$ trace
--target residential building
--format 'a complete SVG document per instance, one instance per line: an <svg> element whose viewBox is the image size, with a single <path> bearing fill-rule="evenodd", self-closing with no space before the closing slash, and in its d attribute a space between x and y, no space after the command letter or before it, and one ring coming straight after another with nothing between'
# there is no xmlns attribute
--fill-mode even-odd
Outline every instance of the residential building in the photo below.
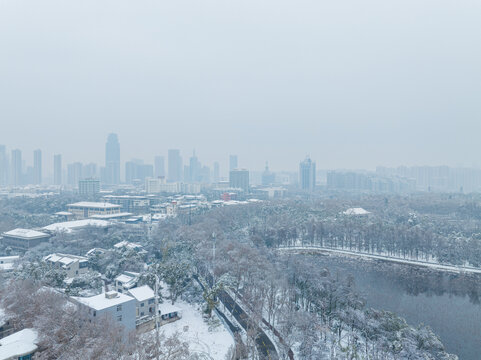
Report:
<svg viewBox="0 0 481 360"><path fill-rule="evenodd" d="M148 316L150 317L155 315L155 294L153 290L147 285L143 285L143 286L132 288L128 290L128 294L136 299L136 317L140 318Z"/></svg>
<svg viewBox="0 0 481 360"><path fill-rule="evenodd" d="M22 161L22 155L21 150L17 149L13 150L12 149L11 160L11 164L10 181L11 185L16 186L20 186L23 182Z"/></svg>
<svg viewBox="0 0 481 360"><path fill-rule="evenodd" d="M165 193L179 193L181 190L181 185L179 182L167 183L165 178L147 178L145 181L145 189L148 194Z"/></svg>
<svg viewBox="0 0 481 360"><path fill-rule="evenodd" d="M86 273L89 271L89 267L88 258L81 256L67 254L55 253L47 256L43 258L43 261L48 264L55 269L61 270L65 273L67 278L72 278Z"/></svg>
<svg viewBox="0 0 481 360"><path fill-rule="evenodd" d="M250 192L249 191L249 171L245 169L237 169L230 171L229 182L229 184L231 188L241 189L246 193Z"/></svg>
<svg viewBox="0 0 481 360"><path fill-rule="evenodd" d="M164 177L166 176L165 171L165 158L162 156L156 156L154 160L154 164L155 168L154 175L156 178L160 177Z"/></svg>
<svg viewBox="0 0 481 360"><path fill-rule="evenodd" d="M125 335L136 329L136 301L133 297L114 291L109 291L98 295L90 297L72 297L72 299L84 307L88 308L91 319L101 319L106 316L111 316L116 321L124 327Z"/></svg>
<svg viewBox="0 0 481 360"><path fill-rule="evenodd" d="M180 155L180 150L176 149L172 149L168 150L168 179L167 177L168 182L180 182L182 179L182 168L183 170L182 162L182 158Z"/></svg>
<svg viewBox="0 0 481 360"><path fill-rule="evenodd" d="M238 159L237 155L230 155L229 158L229 171L234 171L232 170L238 169Z"/></svg>
<svg viewBox="0 0 481 360"><path fill-rule="evenodd" d="M100 215L115 214L120 213L121 206L114 204L102 202L79 202L67 205L69 213L70 211L76 218L81 219L85 219L90 217L93 215Z"/></svg>
<svg viewBox="0 0 481 360"><path fill-rule="evenodd" d="M134 272L124 271L114 279L115 288L117 292L122 293L126 293L131 289L137 286L137 284L139 280L139 275L141 274Z"/></svg>
<svg viewBox="0 0 481 360"><path fill-rule="evenodd" d="M3 272L8 272L13 270L15 263L21 258L17 255L13 256L6 256L0 257L0 273Z"/></svg>
<svg viewBox="0 0 481 360"><path fill-rule="evenodd" d="M39 340L37 331L33 329L27 328L0 339L0 360L30 360L34 357L31 356L37 351L38 347L37 345Z"/></svg>
<svg viewBox="0 0 481 360"><path fill-rule="evenodd" d="M316 164L307 156L306 159L300 163L299 170L299 176L301 188L303 190L311 192L314 190L316 182Z"/></svg>
<svg viewBox="0 0 481 360"><path fill-rule="evenodd" d="M62 157L60 154L56 154L55 156L54 154L54 185L62 185Z"/></svg>
<svg viewBox="0 0 481 360"><path fill-rule="evenodd" d="M38 184L36 185L42 184L42 153L40 149L38 149L34 151L34 164L33 168L34 176L33 175L34 184Z"/></svg>
<svg viewBox="0 0 481 360"><path fill-rule="evenodd" d="M118 139L117 134L111 133L108 137L106 144L105 161L105 183L109 185L118 185L120 182L120 145Z"/></svg>
<svg viewBox="0 0 481 360"><path fill-rule="evenodd" d="M100 191L100 180L91 178L87 179L79 180L79 194L89 196L98 194Z"/></svg>
<svg viewBox="0 0 481 360"><path fill-rule="evenodd" d="M2 241L4 245L21 250L27 250L44 242L48 241L50 235L46 233L29 229L18 228L7 232L2 233Z"/></svg>

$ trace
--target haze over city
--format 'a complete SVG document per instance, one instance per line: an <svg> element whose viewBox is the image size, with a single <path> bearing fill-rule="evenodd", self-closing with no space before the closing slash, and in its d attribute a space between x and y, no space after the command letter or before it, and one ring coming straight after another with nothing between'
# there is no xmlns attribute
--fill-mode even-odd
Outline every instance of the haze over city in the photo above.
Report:
<svg viewBox="0 0 481 360"><path fill-rule="evenodd" d="M207 164L218 160L225 168L229 152L238 154L244 167L261 170L268 159L274 170L296 170L299 160L307 154L318 161L318 168L374 168L378 165L428 165L479 166L481 118L481 50L479 45L481 6L479 2L420 1L386 2L381 0L328 2L310 1L245 1L228 4L222 1L129 2L125 1L96 1L68 2L47 0L43 1L2 1L0 5L0 94L1 144L22 149L28 162L34 149L40 148L49 160L56 153L63 153L65 162L102 162L105 137L111 132L118 133L122 147L122 159L139 158L151 162L155 154L166 154L168 148L178 148L188 157L194 148ZM46 170L52 165L45 161Z"/></svg>

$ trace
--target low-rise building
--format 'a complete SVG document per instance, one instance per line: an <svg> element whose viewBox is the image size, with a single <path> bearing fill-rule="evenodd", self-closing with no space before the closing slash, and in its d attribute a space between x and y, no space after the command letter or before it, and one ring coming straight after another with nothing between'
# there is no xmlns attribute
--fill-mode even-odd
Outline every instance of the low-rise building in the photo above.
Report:
<svg viewBox="0 0 481 360"><path fill-rule="evenodd" d="M143 285L143 286L132 288L128 290L128 294L136 299L136 317L139 318L147 317L151 317L155 315L155 294L153 290L147 285Z"/></svg>
<svg viewBox="0 0 481 360"><path fill-rule="evenodd" d="M89 310L89 316L93 319L100 319L106 316L111 316L116 321L123 326L126 334L136 329L136 301L133 297L114 291L109 291L98 295L90 297L72 297L72 299Z"/></svg>
<svg viewBox="0 0 481 360"><path fill-rule="evenodd" d="M88 258L81 256L72 255L68 254L54 253L46 256L43 260L53 268L61 270L65 272L67 278L72 278L76 276L81 275L89 271L89 267Z"/></svg>
<svg viewBox="0 0 481 360"><path fill-rule="evenodd" d="M113 204L105 202L78 202L71 204L67 205L69 212L73 213L75 217L79 219L83 219L88 218L94 215L104 215L120 213L121 205Z"/></svg>
<svg viewBox="0 0 481 360"><path fill-rule="evenodd" d="M18 261L20 257L18 256L3 256L5 257L0 257L0 272L5 272L12 271L16 262Z"/></svg>
<svg viewBox="0 0 481 360"><path fill-rule="evenodd" d="M52 234L59 233L70 233L74 231L80 230L91 227L107 229L111 224L109 221L97 219L84 219L82 220L76 220L64 222L54 223L46 226L41 229L45 231Z"/></svg>
<svg viewBox="0 0 481 360"><path fill-rule="evenodd" d="M4 245L9 246L16 249L23 250L27 250L44 242L48 241L50 235L46 233L34 230L28 229L18 228L13 230L6 232L2 234L2 241Z"/></svg>
<svg viewBox="0 0 481 360"><path fill-rule="evenodd" d="M36 330L27 328L0 339L0 360L31 360L33 355L38 348L37 344L38 340L38 335Z"/></svg>
<svg viewBox="0 0 481 360"><path fill-rule="evenodd" d="M125 271L119 275L114 279L115 287L116 291L120 293L124 293L128 292L132 288L136 287L139 279L139 273L127 271Z"/></svg>

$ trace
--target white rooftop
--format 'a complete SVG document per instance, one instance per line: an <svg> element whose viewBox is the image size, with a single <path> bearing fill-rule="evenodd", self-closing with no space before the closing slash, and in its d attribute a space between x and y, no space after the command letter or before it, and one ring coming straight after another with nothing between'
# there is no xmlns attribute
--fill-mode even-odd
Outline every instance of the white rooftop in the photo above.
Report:
<svg viewBox="0 0 481 360"><path fill-rule="evenodd" d="M90 297L71 297L80 303L89 307L95 310L102 310L110 307L115 306L134 300L134 298L130 296L120 293L116 293L116 296L112 298L107 298L104 292L98 295Z"/></svg>
<svg viewBox="0 0 481 360"><path fill-rule="evenodd" d="M114 247L118 249L121 248L125 247L131 249L142 248L142 245L135 243L129 242L125 240L115 244Z"/></svg>
<svg viewBox="0 0 481 360"><path fill-rule="evenodd" d="M97 219L112 219L132 216L134 214L126 212L120 212L122 213L108 214L98 214L90 216L90 218Z"/></svg>
<svg viewBox="0 0 481 360"><path fill-rule="evenodd" d="M49 235L45 233L39 231L28 229L18 228L4 233L3 235L5 236L9 236L14 237L26 239L33 239L37 238L48 237Z"/></svg>
<svg viewBox="0 0 481 360"><path fill-rule="evenodd" d="M92 208L105 208L103 209L110 208L119 208L122 206L105 202L87 202L83 201L85 202L79 202L66 205L69 207L73 207Z"/></svg>
<svg viewBox="0 0 481 360"><path fill-rule="evenodd" d="M129 290L129 294L133 296L137 301L141 302L155 297L154 291L147 285L144 285L139 287L133 288Z"/></svg>
<svg viewBox="0 0 481 360"><path fill-rule="evenodd" d="M103 220L91 219L85 219L81 220L77 220L64 222L56 223L43 227L42 229L47 231L56 232L68 232L90 226L97 227L106 227L111 224L107 221Z"/></svg>
<svg viewBox="0 0 481 360"><path fill-rule="evenodd" d="M363 215L370 214L370 212L365 210L366 209L360 208L350 208L343 212L343 214L348 215Z"/></svg>
<svg viewBox="0 0 481 360"><path fill-rule="evenodd" d="M37 332L33 329L24 329L0 340L0 360L4 360L21 357L22 356L27 355L37 350L36 341L37 343L38 336Z"/></svg>
<svg viewBox="0 0 481 360"><path fill-rule="evenodd" d="M163 303L158 305L158 309L159 309L161 315L168 314L176 312L180 312L183 310L167 302L165 302Z"/></svg>
<svg viewBox="0 0 481 360"><path fill-rule="evenodd" d="M54 253L44 257L44 261L48 261L55 262L53 263L59 262L63 264L68 265L76 261L89 261L86 257L67 254L55 253Z"/></svg>

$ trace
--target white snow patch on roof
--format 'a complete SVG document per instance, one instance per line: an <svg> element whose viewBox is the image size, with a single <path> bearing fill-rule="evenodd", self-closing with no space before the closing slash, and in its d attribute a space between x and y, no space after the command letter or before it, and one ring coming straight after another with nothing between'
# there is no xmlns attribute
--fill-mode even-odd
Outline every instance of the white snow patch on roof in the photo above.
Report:
<svg viewBox="0 0 481 360"><path fill-rule="evenodd" d="M9 236L23 238L28 239L33 238L44 237L48 237L49 235L45 233L39 231L28 229L18 228L4 233L4 236Z"/></svg>
<svg viewBox="0 0 481 360"><path fill-rule="evenodd" d="M106 227L111 224L107 221L103 220L91 219L86 219L80 220L71 221L56 223L51 224L42 228L43 230L55 232L70 232L74 230L79 229L90 226L97 227Z"/></svg>
<svg viewBox="0 0 481 360"><path fill-rule="evenodd" d="M363 215L370 214L370 212L365 210L366 209L360 208L350 208L343 212L344 215Z"/></svg>
<svg viewBox="0 0 481 360"><path fill-rule="evenodd" d="M103 209L110 208L119 208L122 206L105 202L78 202L76 203L69 204L66 206L71 207L79 207L98 208L105 208Z"/></svg>
<svg viewBox="0 0 481 360"><path fill-rule="evenodd" d="M129 289L129 294L134 297L137 301L141 302L155 297L154 291L147 285L145 285L135 288Z"/></svg>
<svg viewBox="0 0 481 360"><path fill-rule="evenodd" d="M8 359L15 358L32 353L38 348L36 344L38 337L36 330L32 329L24 329L0 340L0 360L4 360Z"/></svg>
<svg viewBox="0 0 481 360"><path fill-rule="evenodd" d="M117 296L113 298L107 298L104 292L98 295L90 297L71 297L80 303L89 307L96 310L101 310L128 302L135 299L132 297L121 293L117 293Z"/></svg>

